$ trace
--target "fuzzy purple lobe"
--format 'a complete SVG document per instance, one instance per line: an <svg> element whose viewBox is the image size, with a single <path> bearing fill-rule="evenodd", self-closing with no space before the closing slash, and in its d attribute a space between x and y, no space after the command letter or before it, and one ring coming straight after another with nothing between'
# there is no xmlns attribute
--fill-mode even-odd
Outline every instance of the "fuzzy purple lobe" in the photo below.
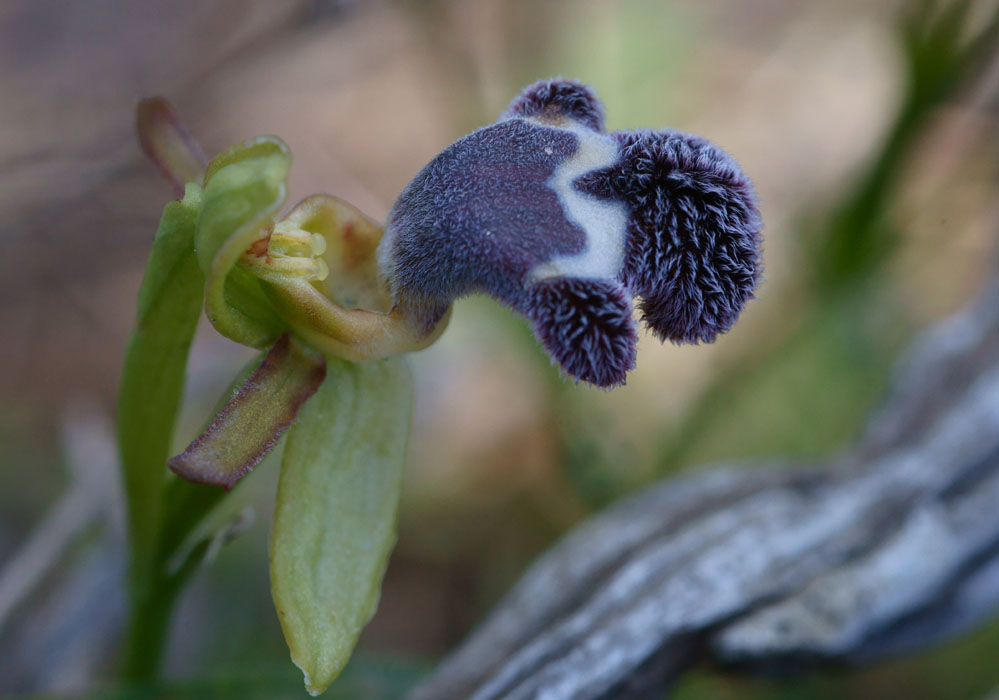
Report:
<svg viewBox="0 0 999 700"><path fill-rule="evenodd" d="M733 325L760 280L761 223L751 183L731 157L703 138L671 130L635 130L603 135L603 108L589 87L571 81L551 80L529 86L514 100L499 123L479 129L451 145L427 165L406 188L393 206L380 256L382 271L397 301L426 329L438 321L455 298L474 292L487 292L527 317L550 355L569 376L600 386L621 385L634 365L637 333L632 317L633 298L638 298L643 322L661 339L687 343L710 342ZM552 184L557 169L578 154L582 129L614 141L617 157L610 165L585 172L571 184L576 194L624 207L623 254L611 272L597 276L538 276L537 269L554 259L581 255L593 243Z"/></svg>

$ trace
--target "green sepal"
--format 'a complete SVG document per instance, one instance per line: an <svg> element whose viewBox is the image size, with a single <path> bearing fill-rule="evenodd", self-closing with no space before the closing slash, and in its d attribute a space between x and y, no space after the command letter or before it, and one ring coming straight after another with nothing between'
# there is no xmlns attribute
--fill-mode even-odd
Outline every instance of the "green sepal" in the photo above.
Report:
<svg viewBox="0 0 999 700"><path fill-rule="evenodd" d="M190 482L171 474L168 478L163 497L164 503L162 517L163 527L159 540L159 552L162 560L175 559L183 548L187 547L189 538L211 514L229 492L224 490ZM267 354L262 352L243 367L217 401L212 412L213 416L217 414L260 365Z"/></svg>
<svg viewBox="0 0 999 700"><path fill-rule="evenodd" d="M325 376L325 358L285 333L271 349L257 368L235 391L208 426L183 453L169 459L168 466L179 476L191 482L223 487L228 491L262 460L292 423L303 403L315 393Z"/></svg>
<svg viewBox="0 0 999 700"><path fill-rule="evenodd" d="M171 438L183 391L186 360L202 306L203 276L192 247L197 213L201 203L202 189L192 183L187 185L184 199L166 205L155 237L138 297L137 324L127 347L119 392L118 417L118 437L128 508L133 584L141 595L148 585L154 561Z"/></svg>
<svg viewBox="0 0 999 700"><path fill-rule="evenodd" d="M287 437L278 490L271 541L271 580L274 602L294 663L304 672L307 691L315 695L326 689L347 663L361 631L377 608L382 577L396 537L396 520L412 405L412 389L408 369L400 357L355 364L328 356L326 378L318 391L304 406Z"/></svg>
<svg viewBox="0 0 999 700"><path fill-rule="evenodd" d="M274 218L287 196L285 180L290 166L290 152L284 143L274 137L260 137L235 146L213 160L206 170L204 195L197 223L194 245L198 261L205 276L205 311L210 321L220 333L237 342L254 347L263 347L273 344L285 329L285 325L271 305L256 278L235 266L239 258L255 242L268 237Z"/></svg>

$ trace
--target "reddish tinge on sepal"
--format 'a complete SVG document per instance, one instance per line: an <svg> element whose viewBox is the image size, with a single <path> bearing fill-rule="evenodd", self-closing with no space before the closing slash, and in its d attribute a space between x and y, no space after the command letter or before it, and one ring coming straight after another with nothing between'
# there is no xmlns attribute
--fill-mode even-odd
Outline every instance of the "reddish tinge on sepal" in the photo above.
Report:
<svg viewBox="0 0 999 700"><path fill-rule="evenodd" d="M258 463L275 445L294 420L303 403L314 394L326 375L325 359L322 355L306 348L288 334L284 334L269 351L260 365L234 394L200 436L191 443L183 453L170 459L167 466L179 476L191 482L219 486L229 490Z"/></svg>
<svg viewBox="0 0 999 700"><path fill-rule="evenodd" d="M202 176L208 162L197 142L186 129L172 105L161 96L141 100L137 108L136 123L140 144L144 152L173 187L178 197L183 197L186 183L191 182L201 183Z"/></svg>

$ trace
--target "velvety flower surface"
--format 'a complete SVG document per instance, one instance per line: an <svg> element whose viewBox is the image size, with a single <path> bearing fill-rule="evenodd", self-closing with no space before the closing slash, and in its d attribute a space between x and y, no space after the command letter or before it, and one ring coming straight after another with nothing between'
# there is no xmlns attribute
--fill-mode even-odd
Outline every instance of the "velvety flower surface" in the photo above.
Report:
<svg viewBox="0 0 999 700"><path fill-rule="evenodd" d="M632 316L633 299L639 298L643 321L658 337L678 342L709 342L732 326L760 279L760 221L752 185L731 157L700 137L671 130L603 132L603 108L590 87L559 79L534 83L517 96L500 120L455 142L430 162L403 191L394 206L378 252L380 272L396 303L420 328L433 328L457 296L485 291L526 316L549 353L570 376L602 387L622 384L634 364L637 332Z"/></svg>

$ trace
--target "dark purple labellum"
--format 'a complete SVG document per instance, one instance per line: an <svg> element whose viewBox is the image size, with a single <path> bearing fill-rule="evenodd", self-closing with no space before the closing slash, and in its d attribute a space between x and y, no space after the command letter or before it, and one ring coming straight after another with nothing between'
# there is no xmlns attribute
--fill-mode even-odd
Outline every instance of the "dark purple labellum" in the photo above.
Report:
<svg viewBox="0 0 999 700"><path fill-rule="evenodd" d="M168 460L169 468L183 478L194 483L221 486L229 490L269 452L292 423L303 403L316 392L326 373L325 359L319 354L305 348L285 333L269 351L259 366L233 395L201 435L181 454Z"/></svg>
<svg viewBox="0 0 999 700"><path fill-rule="evenodd" d="M568 80L541 81L522 91L498 123L479 129L448 147L419 173L395 202L379 252L381 271L397 301L422 327L431 328L457 296L486 291L526 316L550 354L570 376L601 386L621 385L634 363L637 334L631 315L633 298L639 297L643 321L659 338L676 342L709 342L732 326L760 279L760 220L751 183L727 154L700 137L670 130L603 132L603 109L590 88Z"/></svg>

